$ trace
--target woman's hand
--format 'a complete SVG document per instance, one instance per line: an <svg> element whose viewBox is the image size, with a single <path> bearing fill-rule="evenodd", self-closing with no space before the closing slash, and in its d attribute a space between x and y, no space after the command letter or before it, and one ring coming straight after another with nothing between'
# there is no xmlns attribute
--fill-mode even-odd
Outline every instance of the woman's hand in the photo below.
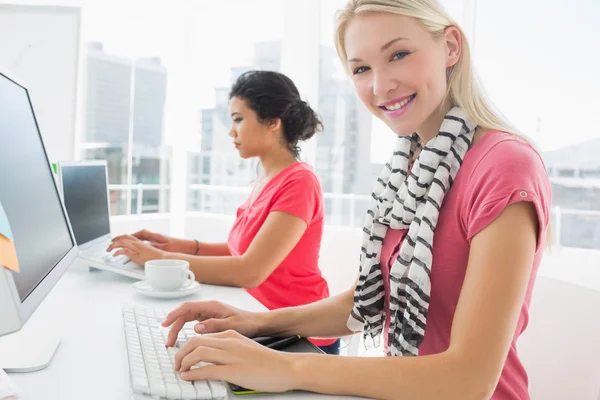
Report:
<svg viewBox="0 0 600 400"><path fill-rule="evenodd" d="M153 232L144 229L140 231L136 232L131 235L124 235L115 237L113 241L122 239L123 238L135 238L147 242L155 248L168 252L172 252L193 254L196 249L196 243L192 240L186 240L173 238L168 236Z"/></svg>
<svg viewBox="0 0 600 400"><path fill-rule="evenodd" d="M226 381L249 389L267 392L281 392L293 389L293 353L288 353L276 351L263 346L233 330L229 330L221 333L198 336L188 340L175 355L175 369L181 373L181 378L185 380L209 379ZM197 363L209 363L215 365L207 365L192 369Z"/></svg>
<svg viewBox="0 0 600 400"><path fill-rule="evenodd" d="M134 262L142 266L149 260L163 259L166 251L160 250L149 244L144 242L134 236L124 235L114 239L109 247L108 246L107 252L111 251L114 249L118 249L113 255L115 256L124 255Z"/></svg>
<svg viewBox="0 0 600 400"><path fill-rule="evenodd" d="M211 333L220 332L228 330L234 330L245 336L252 337L256 336L262 327L260 317L261 313L257 313L241 310L231 306L215 301L209 301L205 302L186 302L169 313L162 325L164 327L171 327L165 344L169 347L174 346L179 332L185 323L191 321L198 321L194 328L195 332L200 333Z"/></svg>

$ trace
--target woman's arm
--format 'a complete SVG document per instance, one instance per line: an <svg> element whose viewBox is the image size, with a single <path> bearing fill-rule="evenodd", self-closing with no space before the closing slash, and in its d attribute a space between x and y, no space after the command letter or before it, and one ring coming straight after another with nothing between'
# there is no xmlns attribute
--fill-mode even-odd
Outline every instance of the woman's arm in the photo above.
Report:
<svg viewBox="0 0 600 400"><path fill-rule="evenodd" d="M474 237L471 243L467 272L453 321L449 349L441 354L419 357L361 358L342 358L307 355L297 355L294 360L294 388L333 394L359 395L384 399L443 399L451 400L488 399L494 391L507 357L527 288L535 253L538 224L534 206L530 203L520 202L507 207L496 220Z"/></svg>
<svg viewBox="0 0 600 400"><path fill-rule="evenodd" d="M203 256L231 256L228 245L227 243L210 243L202 242L192 239L181 239L167 238L174 244L170 244L170 248L154 246L172 253L192 255ZM133 233L133 236L140 238L140 237Z"/></svg>
<svg viewBox="0 0 600 400"><path fill-rule="evenodd" d="M347 322L354 303L355 284L350 289L336 296L330 297L308 305L279 309L259 314L260 324L259 336L278 336L299 335L305 337L338 337L350 335L354 333L347 328Z"/></svg>
<svg viewBox="0 0 600 400"><path fill-rule="evenodd" d="M174 345L178 334L186 322L197 321L195 332L203 334L233 330L249 337L270 335L275 336L282 336L299 334L306 337L327 336L337 337L351 334L346 325L353 303L354 286L346 292L334 297L326 299L304 306L284 308L273 311L263 312L249 312L215 301L193 302L186 302L169 313L162 325L171 329L166 343L168 347Z"/></svg>
<svg viewBox="0 0 600 400"><path fill-rule="evenodd" d="M201 256L208 256L212 257L219 256L232 256L227 243L215 243L197 242L193 239L192 248L190 254ZM195 252L197 248L197 254Z"/></svg>
<svg viewBox="0 0 600 400"><path fill-rule="evenodd" d="M298 243L307 228L307 223L302 219L291 214L278 211L272 211L267 218L245 253L239 257L231 256L220 257L210 256L194 256L177 253L165 253L163 258L184 259L190 262L190 268L194 273L198 281L209 284L253 288L261 284L288 255Z"/></svg>
<svg viewBox="0 0 600 400"><path fill-rule="evenodd" d="M216 256L231 256L227 243L204 243L191 239L180 239L171 237L158 233L152 232L144 229L129 235L121 235L113 238L111 245L107 250L107 252L118 246L113 243L121 244L138 240L143 242L147 242L153 247L166 252L187 254L190 255Z"/></svg>

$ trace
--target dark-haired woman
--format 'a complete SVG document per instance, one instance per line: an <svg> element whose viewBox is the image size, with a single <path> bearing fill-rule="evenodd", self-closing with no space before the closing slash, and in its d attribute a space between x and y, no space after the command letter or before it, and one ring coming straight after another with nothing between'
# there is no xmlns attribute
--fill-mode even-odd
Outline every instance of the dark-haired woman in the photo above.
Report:
<svg viewBox="0 0 600 400"><path fill-rule="evenodd" d="M119 248L115 255L123 254L142 266L148 260L164 258L186 259L199 282L212 284L242 287L270 310L311 303L329 297L328 286L319 269L318 260L324 222L323 194L318 179L309 165L299 161L299 142L311 138L322 126L318 116L308 104L302 100L294 83L283 74L269 71L251 71L240 76L231 89L229 105L232 126L229 135L242 158L258 157L264 173L254 187L248 199L239 209L227 243L209 243L172 238L144 230L136 233L115 238L108 250ZM310 339L328 353L338 354L340 342L335 339Z"/></svg>

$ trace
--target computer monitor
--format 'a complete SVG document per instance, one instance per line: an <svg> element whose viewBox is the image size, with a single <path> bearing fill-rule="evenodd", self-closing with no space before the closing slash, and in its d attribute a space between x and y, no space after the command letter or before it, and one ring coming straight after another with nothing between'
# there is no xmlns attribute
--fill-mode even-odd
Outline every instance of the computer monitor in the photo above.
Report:
<svg viewBox="0 0 600 400"><path fill-rule="evenodd" d="M33 108L30 93L25 85L5 70L0 68L0 227L0 235L5 251L0 257L0 368L10 371L23 371L40 369L48 365L60 340L48 338L45 332L37 335L36 340L20 343L20 330L76 257L77 249L67 215L61 201L51 165L48 158ZM8 260L11 248L16 255L19 273L7 268L4 264L10 263L14 269L14 259Z"/></svg>
<svg viewBox="0 0 600 400"><path fill-rule="evenodd" d="M103 241L110 239L110 214L108 192L107 164L105 160L91 160L89 161L67 162L58 163L57 170L59 185L64 203L78 247L82 251L87 247Z"/></svg>

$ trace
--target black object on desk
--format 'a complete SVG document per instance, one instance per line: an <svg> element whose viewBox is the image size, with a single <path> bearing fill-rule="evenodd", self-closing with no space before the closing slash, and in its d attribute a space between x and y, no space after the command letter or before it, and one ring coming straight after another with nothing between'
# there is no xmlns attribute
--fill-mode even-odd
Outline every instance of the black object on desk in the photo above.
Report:
<svg viewBox="0 0 600 400"><path fill-rule="evenodd" d="M286 337L261 337L253 338L254 341L266 347L270 348L274 350L279 350L283 349L292 344L300 340L302 338L297 335L296 336Z"/></svg>

